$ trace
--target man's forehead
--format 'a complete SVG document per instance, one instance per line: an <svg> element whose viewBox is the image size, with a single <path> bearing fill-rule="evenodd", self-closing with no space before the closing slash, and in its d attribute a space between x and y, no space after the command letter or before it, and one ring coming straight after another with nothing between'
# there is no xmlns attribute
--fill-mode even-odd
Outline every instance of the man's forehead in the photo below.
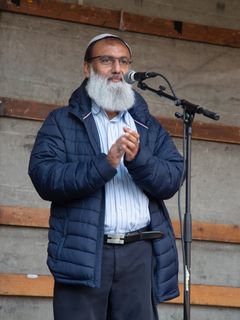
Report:
<svg viewBox="0 0 240 320"><path fill-rule="evenodd" d="M104 34L100 34L91 39L87 46L88 49L92 44L96 43L101 40L106 39L116 39L123 43L128 49L131 55L131 49L129 45L124 39L117 35L113 34L106 33Z"/></svg>
<svg viewBox="0 0 240 320"><path fill-rule="evenodd" d="M103 39L94 44L93 49L92 49L94 53L99 52L97 53L105 52L105 53L113 51L120 51L124 53L124 55L130 55L130 53L128 47L120 40L119 39L107 38L108 39Z"/></svg>

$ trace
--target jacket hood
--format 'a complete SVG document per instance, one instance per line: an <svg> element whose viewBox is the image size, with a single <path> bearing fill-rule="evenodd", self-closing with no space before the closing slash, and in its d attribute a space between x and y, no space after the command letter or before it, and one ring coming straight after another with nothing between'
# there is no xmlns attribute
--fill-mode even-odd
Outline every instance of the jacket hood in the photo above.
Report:
<svg viewBox="0 0 240 320"><path fill-rule="evenodd" d="M69 105L71 108L71 112L77 115L82 118L83 118L91 112L91 99L88 94L86 90L87 80L89 79L85 78L81 85L73 92L69 100ZM136 91L133 89L134 90L135 100L134 105L128 110L134 119L135 119L147 125L150 115L147 104L143 97Z"/></svg>

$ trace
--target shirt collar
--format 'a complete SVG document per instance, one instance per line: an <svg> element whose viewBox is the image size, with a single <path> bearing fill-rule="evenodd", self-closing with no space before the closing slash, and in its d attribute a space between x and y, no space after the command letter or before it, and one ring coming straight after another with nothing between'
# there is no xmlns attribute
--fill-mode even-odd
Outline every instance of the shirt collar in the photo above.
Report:
<svg viewBox="0 0 240 320"><path fill-rule="evenodd" d="M92 111L93 115L97 116L101 112L105 114L106 115L105 111L101 108L93 101L92 102ZM129 114L127 110L123 111L119 112L119 113L116 117L119 119L123 118L122 119L127 125L129 125L128 117L128 113Z"/></svg>
<svg viewBox="0 0 240 320"><path fill-rule="evenodd" d="M94 115L98 115L101 111L101 109L93 100L92 103L92 112Z"/></svg>

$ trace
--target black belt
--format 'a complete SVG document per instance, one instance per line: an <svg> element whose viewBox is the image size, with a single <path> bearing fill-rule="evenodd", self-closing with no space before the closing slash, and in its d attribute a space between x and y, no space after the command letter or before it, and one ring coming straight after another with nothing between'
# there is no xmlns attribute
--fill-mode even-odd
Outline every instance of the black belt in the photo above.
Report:
<svg viewBox="0 0 240 320"><path fill-rule="evenodd" d="M144 240L150 240L159 239L163 238L164 234L162 232L158 231L147 231L148 229L147 227L139 230L123 234L105 234L104 237L104 243L107 244L123 244Z"/></svg>

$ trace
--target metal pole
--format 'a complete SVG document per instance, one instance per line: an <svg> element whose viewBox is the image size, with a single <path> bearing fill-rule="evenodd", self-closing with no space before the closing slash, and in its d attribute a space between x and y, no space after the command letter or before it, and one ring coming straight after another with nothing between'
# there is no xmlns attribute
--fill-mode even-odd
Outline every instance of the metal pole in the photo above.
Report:
<svg viewBox="0 0 240 320"><path fill-rule="evenodd" d="M191 203L191 147L192 129L191 125L192 125L193 116L185 113L186 120L184 123L185 129L184 127L185 133L186 167L186 188L185 203L185 207L186 211L184 217L184 246L185 254L184 277L184 320L190 320L190 298L191 276L191 253L192 231L192 226Z"/></svg>

